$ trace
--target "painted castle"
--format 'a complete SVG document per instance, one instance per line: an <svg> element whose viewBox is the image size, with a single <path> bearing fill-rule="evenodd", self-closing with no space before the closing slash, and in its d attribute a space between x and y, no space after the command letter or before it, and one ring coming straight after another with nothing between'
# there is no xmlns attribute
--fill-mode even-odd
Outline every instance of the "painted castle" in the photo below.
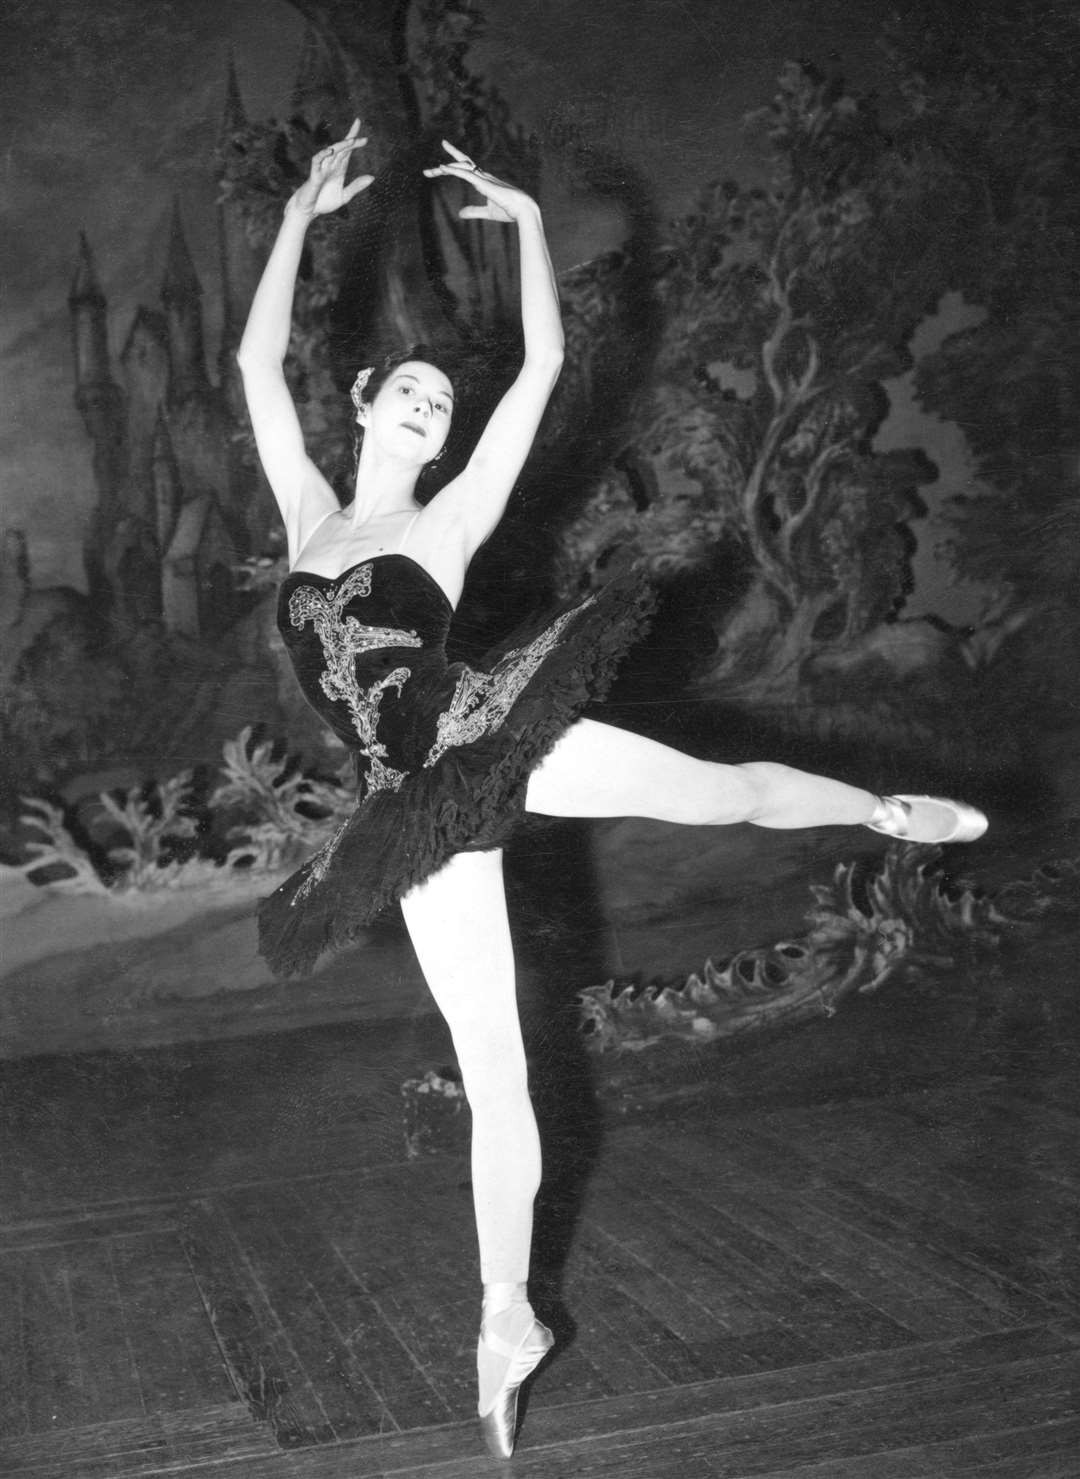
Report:
<svg viewBox="0 0 1080 1479"><path fill-rule="evenodd" d="M267 551L273 525L272 502L233 433L246 420L234 354L262 266L236 200L226 197L217 207L223 323L216 378L209 373L204 337L203 294L186 242L178 203L174 203L170 235L157 307L138 307L118 357L115 376L107 336L107 303L99 283L89 243L83 235L69 297L77 405L92 443L97 505L86 535L84 558L90 601L121 641L148 623L194 639L213 639L229 626L238 613L237 577L243 561ZM315 123L340 110L341 92L324 50L311 31L305 40L289 112ZM219 149L224 160L246 122L234 68L230 61Z"/></svg>

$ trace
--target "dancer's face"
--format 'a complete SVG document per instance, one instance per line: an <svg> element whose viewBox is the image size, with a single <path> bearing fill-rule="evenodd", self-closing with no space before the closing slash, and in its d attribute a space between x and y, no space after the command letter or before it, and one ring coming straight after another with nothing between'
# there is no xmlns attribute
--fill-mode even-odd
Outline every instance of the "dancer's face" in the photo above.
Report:
<svg viewBox="0 0 1080 1479"><path fill-rule="evenodd" d="M453 411L453 389L447 376L436 367L423 361L407 361L394 369L380 388L372 403L361 408L360 417L366 436L372 435L381 447L397 456L422 465L431 461L441 452L449 433Z"/></svg>

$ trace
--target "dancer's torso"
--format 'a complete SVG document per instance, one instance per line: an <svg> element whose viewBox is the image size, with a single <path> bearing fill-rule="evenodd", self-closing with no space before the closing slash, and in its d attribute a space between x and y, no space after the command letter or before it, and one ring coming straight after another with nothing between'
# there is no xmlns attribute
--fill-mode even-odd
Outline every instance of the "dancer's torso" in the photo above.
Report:
<svg viewBox="0 0 1080 1479"><path fill-rule="evenodd" d="M409 555L395 552L369 557L332 578L303 569L291 572L281 584L277 624L306 698L335 733L367 763L368 791L397 786L400 776L422 765L435 742L439 717L455 686L446 658L446 641L452 614L451 602L433 577Z"/></svg>

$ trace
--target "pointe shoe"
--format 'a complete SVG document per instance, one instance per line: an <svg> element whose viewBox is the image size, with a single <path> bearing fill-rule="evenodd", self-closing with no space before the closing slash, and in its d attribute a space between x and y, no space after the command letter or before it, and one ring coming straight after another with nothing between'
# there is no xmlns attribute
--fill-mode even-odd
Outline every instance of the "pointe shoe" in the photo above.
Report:
<svg viewBox="0 0 1080 1479"><path fill-rule="evenodd" d="M986 833L989 819L979 810L964 803L931 796L911 795L880 796L879 804L867 826L872 830L888 836L915 843L939 844L972 841ZM913 815L913 802L923 807L931 806L939 813L942 825L948 829L943 832L930 828L925 820L920 824Z"/></svg>
<svg viewBox="0 0 1080 1479"><path fill-rule="evenodd" d="M485 1444L494 1458L508 1459L513 1453L517 1422L518 1400L521 1386L553 1346L554 1336L550 1330L534 1318L528 1330L518 1343L512 1344L489 1332L482 1332L479 1344L496 1355L505 1358L509 1364L502 1383L487 1409L477 1408Z"/></svg>

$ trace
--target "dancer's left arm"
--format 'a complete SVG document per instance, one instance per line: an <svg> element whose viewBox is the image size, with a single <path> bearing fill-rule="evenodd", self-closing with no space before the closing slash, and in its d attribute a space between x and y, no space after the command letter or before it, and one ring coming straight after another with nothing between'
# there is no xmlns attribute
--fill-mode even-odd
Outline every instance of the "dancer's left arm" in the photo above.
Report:
<svg viewBox="0 0 1080 1479"><path fill-rule="evenodd" d="M502 516L512 489L530 450L563 363L564 338L556 282L546 242L540 208L529 195L477 167L453 146L443 141L451 161L424 172L430 177L446 175L466 181L484 197L484 204L463 207L461 218L514 224L517 228L520 258L521 310L524 350L522 366L490 418L463 473L432 502L432 513L441 501L445 506L438 513L451 519L459 531L469 557L490 534Z"/></svg>

